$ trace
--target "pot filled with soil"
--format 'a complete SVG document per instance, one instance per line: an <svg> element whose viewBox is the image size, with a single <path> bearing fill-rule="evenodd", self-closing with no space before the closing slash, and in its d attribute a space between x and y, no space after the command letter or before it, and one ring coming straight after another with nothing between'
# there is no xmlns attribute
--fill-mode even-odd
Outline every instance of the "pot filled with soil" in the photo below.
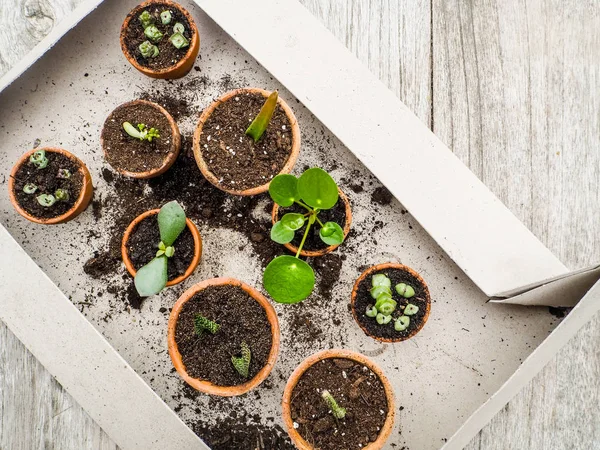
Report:
<svg viewBox="0 0 600 450"><path fill-rule="evenodd" d="M292 111L285 101L279 97L276 91L270 93L261 89L245 88L228 92L204 110L195 131L193 148L196 161L202 173L207 180L218 188L233 195L256 195L267 191L271 180L280 173L290 173L296 161L300 150L300 130L296 119Z"/></svg>
<svg viewBox="0 0 600 450"><path fill-rule="evenodd" d="M14 207L20 215L33 222L43 224L56 224L66 222L74 218L86 209L93 196L93 187L90 172L82 161L66 150L54 147L45 147L31 150L23 155L12 169L8 183L10 200Z"/></svg>
<svg viewBox="0 0 600 450"><path fill-rule="evenodd" d="M169 0L151 0L143 3L134 8L127 16L121 27L120 40L122 51L129 62L138 70L146 75L154 78L173 79L183 77L192 69L199 51L200 41L198 30L191 15L180 5Z"/></svg>
<svg viewBox="0 0 600 450"><path fill-rule="evenodd" d="M170 114L158 104L144 100L135 100L119 106L106 118L101 134L100 141L106 159L113 168L124 176L147 179L161 175L171 167L177 158L181 147L181 137L178 126Z"/></svg>
<svg viewBox="0 0 600 450"><path fill-rule="evenodd" d="M234 396L246 393L264 381L273 368L279 351L280 333L277 316L269 301L258 291L245 283L231 278L216 278L201 282L186 291L175 304L170 315L168 330L168 343L169 353L176 370L189 385L204 393L221 396Z"/></svg>
<svg viewBox="0 0 600 450"><path fill-rule="evenodd" d="M305 450L317 449L322 450L368 450L381 449L392 431L395 416L393 388L379 367L361 354L345 350L325 350L309 357L300 364L290 377L285 388L282 403L283 419L292 440L298 449Z"/></svg>
<svg viewBox="0 0 600 450"><path fill-rule="evenodd" d="M424 326L430 314L431 300L428 286L420 275L412 269L404 265L395 263L386 263L373 266L362 273L355 283L352 293L351 302L351 307L354 318L366 334L375 339L385 342L399 342L410 338L417 334Z"/></svg>
<svg viewBox="0 0 600 450"><path fill-rule="evenodd" d="M166 286L172 286L180 283L191 275L198 265L202 254L202 240L198 229L190 219L185 217L185 213L177 202L173 201L166 204L160 209L149 210L139 216L131 222L124 234L121 246L122 259L129 273L133 277L138 294L143 297L157 294Z"/></svg>

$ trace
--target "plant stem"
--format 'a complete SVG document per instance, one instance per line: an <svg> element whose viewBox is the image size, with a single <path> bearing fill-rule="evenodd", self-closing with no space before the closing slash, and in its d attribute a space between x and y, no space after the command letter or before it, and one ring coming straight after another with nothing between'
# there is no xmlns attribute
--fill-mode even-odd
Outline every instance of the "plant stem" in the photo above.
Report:
<svg viewBox="0 0 600 450"><path fill-rule="evenodd" d="M324 227L324 225L321 220L320 220L316 214L315 213L315 218L317 222L318 222L321 227Z"/></svg>
<svg viewBox="0 0 600 450"><path fill-rule="evenodd" d="M301 201L297 200L295 200L295 204L296 203L302 206L306 209L311 212L314 210L307 205Z"/></svg>
<svg viewBox="0 0 600 450"><path fill-rule="evenodd" d="M308 224L306 227L306 229L301 242L299 246L296 254L295 257L298 258L300 254L307 237L309 230L311 226L315 221L316 216L312 215L309 218Z"/></svg>

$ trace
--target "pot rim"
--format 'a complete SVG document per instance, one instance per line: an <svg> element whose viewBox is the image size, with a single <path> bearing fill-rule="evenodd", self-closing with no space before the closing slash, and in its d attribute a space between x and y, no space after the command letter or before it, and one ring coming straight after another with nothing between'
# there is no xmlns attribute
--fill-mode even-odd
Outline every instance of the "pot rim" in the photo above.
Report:
<svg viewBox="0 0 600 450"><path fill-rule="evenodd" d="M222 186L219 182L217 177L211 172L202 155L200 144L200 139L204 123L218 106L233 97L247 93L258 93L267 98L271 92L258 88L247 87L233 90L227 92L214 101L206 108L202 112L194 133L193 144L193 152L198 166L204 177L212 184L219 189L232 195L247 196L257 195L267 191L269 187L270 181L262 185L242 190L229 189ZM300 151L301 136L298 122L292 110L286 102L279 95L278 100L278 104L284 111L289 121L292 132L292 147L287 161L284 166L278 174L285 174L290 173L296 162Z"/></svg>
<svg viewBox="0 0 600 450"><path fill-rule="evenodd" d="M381 449L389 437L393 429L395 414L395 398L392 386L380 367L370 359L359 353L353 351L342 349L331 349L329 350L323 350L312 355L302 361L290 376L285 387L282 402L282 416L289 435L296 446L301 450L313 450L313 448L299 433L293 426L293 421L291 417L291 410L292 394L295 387L302 376L309 368L321 360L333 358L339 358L350 359L366 366L377 375L383 384L388 406L388 413L386 419L376 440L362 449L367 450L377 450Z"/></svg>
<svg viewBox="0 0 600 450"><path fill-rule="evenodd" d="M266 297L254 288L239 280L228 277L220 277L202 281L186 290L180 297L172 308L168 324L168 351L174 366L179 374L190 386L203 393L226 397L242 395L258 386L267 378L274 366L278 357L280 342L280 329L278 320L275 310ZM233 285L241 288L264 308L271 327L272 339L271 348L267 362L253 378L242 384L233 386L219 386L209 381L191 377L186 370L175 339L175 335L178 318L184 304L197 293L209 287L222 285Z"/></svg>

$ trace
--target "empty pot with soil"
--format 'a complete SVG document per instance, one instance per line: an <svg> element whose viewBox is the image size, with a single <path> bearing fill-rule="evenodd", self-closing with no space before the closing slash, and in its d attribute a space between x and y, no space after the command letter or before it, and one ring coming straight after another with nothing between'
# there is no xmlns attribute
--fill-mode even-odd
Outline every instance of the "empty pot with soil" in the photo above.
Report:
<svg viewBox="0 0 600 450"><path fill-rule="evenodd" d="M32 150L24 154L15 165L11 172L8 184L10 200L17 212L30 221L42 224L56 224L66 222L74 218L86 209L93 196L93 187L90 172L83 162L72 154L64 149L52 147L45 147Z"/></svg>
<svg viewBox="0 0 600 450"><path fill-rule="evenodd" d="M381 449L392 431L395 416L393 391L389 382L379 367L361 354L345 350L326 350L309 357L300 364L290 377L285 388L282 402L283 418L289 434L296 447L302 450L336 450L340 449L353 450L374 450Z"/></svg>
<svg viewBox="0 0 600 450"><path fill-rule="evenodd" d="M216 278L201 282L186 291L175 304L170 315L168 330L168 343L169 353L176 370L189 385L204 393L221 396L234 396L244 394L264 381L273 368L279 351L280 335L279 324L275 311L267 299L255 289L240 281L230 278Z"/></svg>
<svg viewBox="0 0 600 450"><path fill-rule="evenodd" d="M185 216L185 212L177 202L173 201L166 204L161 208L148 211L137 217L128 227L124 234L121 246L121 252L124 263L128 271L134 278L135 285L139 295L143 297L157 294L166 286L172 286L181 282L190 276L199 264L202 252L202 241L199 231L192 221Z"/></svg>
<svg viewBox="0 0 600 450"><path fill-rule="evenodd" d="M397 342L406 340L414 336L423 328L430 314L431 300L428 286L420 275L412 269L401 264L391 263L386 263L373 266L361 274L354 286L351 299L351 307L354 318L366 334L375 339L385 342Z"/></svg>
<svg viewBox="0 0 600 450"><path fill-rule="evenodd" d="M191 15L180 5L169 0L151 0L143 3L134 8L128 15L122 25L120 35L121 48L126 58L137 70L153 78L173 79L183 77L192 69L199 51L200 41L198 30Z"/></svg>
<svg viewBox="0 0 600 450"><path fill-rule="evenodd" d="M135 100L119 106L109 115L104 124L101 134L100 142L106 159L112 167L124 176L136 178L151 178L161 175L171 167L177 158L181 147L181 136L178 126L170 114L158 104L144 100Z"/></svg>
<svg viewBox="0 0 600 450"><path fill-rule="evenodd" d="M296 161L300 150L300 131L296 118L287 103L274 92L270 93L261 89L245 88L228 92L203 111L194 134L194 154L198 165L205 178L219 189L235 195L254 195L266 192L272 179L280 173L290 173Z"/></svg>

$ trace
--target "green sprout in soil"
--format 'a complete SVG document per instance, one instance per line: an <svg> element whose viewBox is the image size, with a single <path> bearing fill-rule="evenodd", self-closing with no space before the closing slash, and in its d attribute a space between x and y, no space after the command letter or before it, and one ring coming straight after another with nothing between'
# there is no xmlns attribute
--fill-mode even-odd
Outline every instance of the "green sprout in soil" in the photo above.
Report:
<svg viewBox="0 0 600 450"><path fill-rule="evenodd" d="M394 327L396 331L404 331L409 327L410 323L410 319L408 316L404 315L395 320Z"/></svg>
<svg viewBox="0 0 600 450"><path fill-rule="evenodd" d="M161 21L163 25L167 25L171 22L172 18L172 15L170 11L168 10L166 10L160 13L160 15Z"/></svg>
<svg viewBox="0 0 600 450"><path fill-rule="evenodd" d="M278 91L273 91L269 96L261 108L259 113L252 122L245 132L245 134L251 136L256 143L261 138L268 126L277 105L278 97Z"/></svg>
<svg viewBox="0 0 600 450"><path fill-rule="evenodd" d="M155 20L153 16L146 10L145 10L140 14L139 19L141 24L144 29L153 24Z"/></svg>
<svg viewBox="0 0 600 450"><path fill-rule="evenodd" d="M138 270L135 276L134 283L138 294L143 297L154 295L162 291L166 285L168 280L168 273L167 271L168 259L174 255L175 249L173 245L176 240L186 227L186 216L182 207L175 201L171 201L163 206L157 216L161 241L158 245L159 250L156 257L147 264Z"/></svg>
<svg viewBox="0 0 600 450"><path fill-rule="evenodd" d="M176 34L171 35L169 39L173 46L179 49L189 46L189 42L187 38L185 38L183 34L179 33L174 33Z"/></svg>
<svg viewBox="0 0 600 450"><path fill-rule="evenodd" d="M39 169L44 169L48 164L48 157L47 159L45 150L37 150L30 156L29 161Z"/></svg>
<svg viewBox="0 0 600 450"><path fill-rule="evenodd" d="M183 34L185 31L185 27L182 23L178 22L174 24L173 31L174 34L177 33Z"/></svg>
<svg viewBox="0 0 600 450"><path fill-rule="evenodd" d="M46 207L50 207L56 203L56 198L51 194L42 194L38 196L37 195L36 199L40 205Z"/></svg>
<svg viewBox="0 0 600 450"><path fill-rule="evenodd" d="M128 135L134 138L138 139L142 141L146 140L151 143L153 139L160 138L159 130L152 128L148 129L145 124L138 124L136 129L130 122L123 122L123 128Z"/></svg>
<svg viewBox="0 0 600 450"><path fill-rule="evenodd" d="M57 176L57 178L62 179L70 179L71 175L72 175L70 171L68 169L64 169L60 168L58 171Z"/></svg>
<svg viewBox="0 0 600 450"><path fill-rule="evenodd" d="M27 194L34 194L37 190L38 189L37 185L36 185L32 183L27 183L23 188L23 192Z"/></svg>
<svg viewBox="0 0 600 450"><path fill-rule="evenodd" d="M144 58L153 58L159 55L159 51L158 47L147 40L140 44L139 48L140 52Z"/></svg>
<svg viewBox="0 0 600 450"><path fill-rule="evenodd" d="M69 200L69 194L68 190L64 189L57 189L55 192L54 197L55 197L57 201L61 201L65 202Z"/></svg>
<svg viewBox="0 0 600 450"><path fill-rule="evenodd" d="M289 207L295 204L302 206L307 213L286 213L271 229L271 239L277 243L284 244L291 242L295 236L295 232L305 226L303 236L295 256L285 255L274 258L268 265L263 275L263 285L274 300L281 303L297 303L310 295L315 285L315 275L313 269L304 261L299 258L307 237L312 226L321 226L319 234L322 241L328 245L340 245L344 239L344 232L339 224L332 222L323 223L318 216L319 212L333 208L338 200L338 188L332 177L326 172L319 168L312 168L307 170L298 178L292 175L282 174L275 177L270 183L269 192L272 199L281 207Z"/></svg>
<svg viewBox="0 0 600 450"><path fill-rule="evenodd" d="M400 283L395 286L395 288L396 292L401 296L408 299L414 296L415 292L413 287L404 283Z"/></svg>
<svg viewBox="0 0 600 450"><path fill-rule="evenodd" d="M216 334L220 328L219 324L197 313L194 320L194 328L195 332L198 336L202 336L206 331L212 334Z"/></svg>
<svg viewBox="0 0 600 450"><path fill-rule="evenodd" d="M246 342L242 342L241 347L241 357L235 356L235 355L231 357L232 363L237 372L244 378L247 378L249 373L249 367L251 360L251 351L249 347Z"/></svg>
<svg viewBox="0 0 600 450"><path fill-rule="evenodd" d="M144 34L150 41L154 43L158 43L162 39L163 35L158 28L154 25L148 25L144 30Z"/></svg>
<svg viewBox="0 0 600 450"><path fill-rule="evenodd" d="M370 290L370 295L375 301L375 305L369 305L365 311L365 315L371 318L375 318L377 323L381 325L389 324L392 320L392 313L396 310L397 302L392 298L391 281L385 274L377 274L372 277L372 286ZM419 310L418 306L410 303L404 307L404 313L394 321L394 329L397 331L405 331L410 325L410 316L415 315ZM415 296L415 291L413 287L405 283L400 283L395 286L396 293L401 296L407 299Z"/></svg>
<svg viewBox="0 0 600 450"><path fill-rule="evenodd" d="M328 390L323 390L322 394L322 398L324 399L327 404L333 415L337 419L344 419L346 415L346 409L339 406L337 402Z"/></svg>

